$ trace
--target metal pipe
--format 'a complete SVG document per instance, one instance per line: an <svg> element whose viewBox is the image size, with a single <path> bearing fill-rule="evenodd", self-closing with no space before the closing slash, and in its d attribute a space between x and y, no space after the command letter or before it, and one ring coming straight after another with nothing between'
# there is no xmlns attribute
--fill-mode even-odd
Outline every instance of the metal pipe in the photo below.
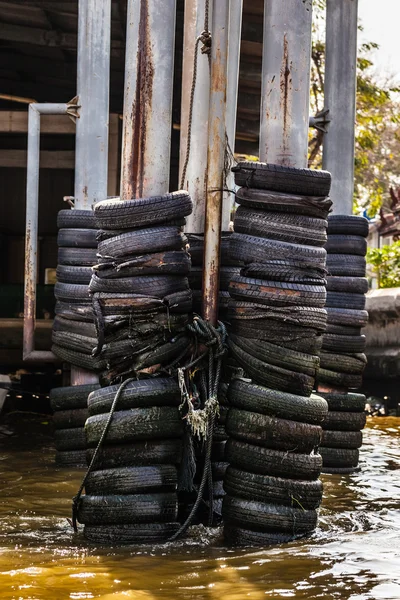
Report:
<svg viewBox="0 0 400 600"><path fill-rule="evenodd" d="M121 170L121 198L125 199L166 193L169 188L170 154L172 117L173 73L176 8L176 0L128 0L126 48L125 84Z"/></svg>
<svg viewBox="0 0 400 600"><path fill-rule="evenodd" d="M312 5L312 0L264 0L264 36L262 66L262 85L260 139L260 161L298 167L307 167L308 143L310 79Z"/></svg>
<svg viewBox="0 0 400 600"><path fill-rule="evenodd" d="M111 0L79 0L78 23L77 93L81 108L76 124L75 193L75 209L90 209L93 203L107 198L108 156L109 89L111 25Z"/></svg>
<svg viewBox="0 0 400 600"><path fill-rule="evenodd" d="M226 107L229 7L229 0L214 0L212 24L211 71L209 118L208 164L204 248L203 297L203 316L213 324L217 323L218 315L219 272L220 268L220 241L222 214L222 194L223 175L226 147Z"/></svg>
<svg viewBox="0 0 400 600"><path fill-rule="evenodd" d="M325 106L329 109L330 123L328 133L324 136L323 153L323 168L331 172L332 180L330 195L333 202L333 212L337 214L352 214L354 183L354 150L355 128L356 92L357 43L357 24L358 0L327 0L326 27L325 89Z"/></svg>
<svg viewBox="0 0 400 600"><path fill-rule="evenodd" d="M228 53L227 76L227 90L226 95L229 100L226 107L226 132L229 156L232 158L235 148L236 123L240 56L243 4L243 0L230 0L229 7ZM228 231L231 218L231 213L234 203L234 194L224 190L223 197L222 220L222 231ZM225 175L226 186L227 190L234 190L235 187L233 174L230 168Z"/></svg>
<svg viewBox="0 0 400 600"><path fill-rule="evenodd" d="M29 105L28 116L27 176L26 201L25 263L24 286L24 316L23 339L23 360L33 362L53 362L58 360L51 351L35 351L36 301L37 259L38 225L39 191L40 132L41 114L56 114L60 115L67 114L71 111L71 106L67 104L42 104L34 103Z"/></svg>
<svg viewBox="0 0 400 600"><path fill-rule="evenodd" d="M186 220L185 231L199 234L204 232L205 204L207 177L208 120L210 88L210 75L208 55L199 53L197 59L197 73L193 104L193 115L191 129L191 144L189 161L187 166L184 187L192 197L193 203L193 212ZM189 114L193 76L195 43L204 28L205 10L205 0L186 0L184 14L184 32L182 78L181 122L180 135L179 182L181 180L187 152Z"/></svg>

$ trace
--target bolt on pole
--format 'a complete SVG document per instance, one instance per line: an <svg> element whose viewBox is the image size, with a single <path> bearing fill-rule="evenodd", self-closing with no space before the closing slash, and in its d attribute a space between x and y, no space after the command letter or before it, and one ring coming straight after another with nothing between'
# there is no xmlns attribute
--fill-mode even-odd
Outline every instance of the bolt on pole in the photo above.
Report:
<svg viewBox="0 0 400 600"><path fill-rule="evenodd" d="M171 136L174 52L176 9L176 0L128 0L126 47L124 107L123 114L123 134L121 164L121 199L125 200L145 196L165 194L169 189L170 156Z"/></svg>
<svg viewBox="0 0 400 600"><path fill-rule="evenodd" d="M327 0L326 25L325 87L325 105L329 110L330 123L328 129L328 133L324 136L323 153L323 168L331 172L332 180L330 195L333 202L333 212L337 214L352 214L354 186L354 151L355 129L356 95L357 39L357 29L358 0Z"/></svg>
<svg viewBox="0 0 400 600"><path fill-rule="evenodd" d="M262 86L260 136L260 161L287 166L306 167L308 155L309 105L310 85L312 5L312 0L264 0L264 19L262 69Z"/></svg>
<svg viewBox="0 0 400 600"><path fill-rule="evenodd" d="M220 260L220 241L222 214L223 181L226 147L226 104L227 82L228 39L229 17L229 0L214 0L212 23L211 70L209 120L208 163L204 249L203 296L203 317L214 325L218 319L218 303Z"/></svg>

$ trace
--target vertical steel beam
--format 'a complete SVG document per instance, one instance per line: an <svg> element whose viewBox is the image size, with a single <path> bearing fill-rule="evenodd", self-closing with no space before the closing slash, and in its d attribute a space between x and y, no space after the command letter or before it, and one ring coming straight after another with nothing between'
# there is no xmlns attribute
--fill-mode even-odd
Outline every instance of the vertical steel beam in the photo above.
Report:
<svg viewBox="0 0 400 600"><path fill-rule="evenodd" d="M207 175L208 121L210 86L210 73L208 55L199 51L196 61L197 66L196 83L193 101L193 114L191 128L191 144L189 161L187 166L184 187L191 195L193 202L193 211L186 221L186 232L199 234L204 232L205 206ZM187 153L189 118L194 65L194 56L196 40L204 29L205 11L205 0L185 0L182 82L181 118L180 141L179 174L179 182L181 180Z"/></svg>
<svg viewBox="0 0 400 600"><path fill-rule="evenodd" d="M212 23L211 74L209 116L208 166L205 226L203 288L203 317L215 325L218 318L218 304L220 257L220 241L222 214L222 202L223 194L222 190L226 145L226 102L227 80L228 40L229 16L229 0L214 0Z"/></svg>
<svg viewBox="0 0 400 600"><path fill-rule="evenodd" d="M324 136L323 155L323 168L331 172L332 180L330 195L333 202L333 212L337 214L351 214L353 205L354 179L354 150L355 128L356 93L357 41L357 24L358 0L327 0L326 27L325 89L325 105L329 110L330 123L328 127L328 133Z"/></svg>
<svg viewBox="0 0 400 600"><path fill-rule="evenodd" d="M264 0L264 36L262 66L262 86L260 140L260 161L289 166L307 167L308 145L311 43L312 0Z"/></svg>
<svg viewBox="0 0 400 600"><path fill-rule="evenodd" d="M228 52L227 77L227 83L226 130L227 141L231 152L234 153L235 145L238 88L240 59L241 37L243 5L243 0L230 0L229 9ZM228 231L230 222L231 213L234 202L234 194L225 191L223 197L222 220L222 231ZM234 189L234 176L230 169L226 176L226 187L229 191Z"/></svg>
<svg viewBox="0 0 400 600"><path fill-rule="evenodd" d="M176 8L176 0L128 0L126 47L125 86L121 167L121 198L125 200L132 198L166 193L169 188L170 155L172 115L173 72Z"/></svg>

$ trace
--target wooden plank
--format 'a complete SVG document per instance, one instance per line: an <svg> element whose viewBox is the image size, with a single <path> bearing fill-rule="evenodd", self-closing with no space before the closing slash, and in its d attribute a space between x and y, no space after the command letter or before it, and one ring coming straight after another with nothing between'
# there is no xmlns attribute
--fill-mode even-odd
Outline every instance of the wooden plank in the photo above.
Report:
<svg viewBox="0 0 400 600"><path fill-rule="evenodd" d="M0 133L27 133L28 123L28 111L0 111ZM75 134L75 125L71 119L64 115L41 115L41 134Z"/></svg>
<svg viewBox="0 0 400 600"><path fill-rule="evenodd" d="M68 151L58 150L56 151L41 151L40 156L40 168L49 169L75 169L75 151ZM27 152L24 150L16 150L0 149L0 167L7 168L22 168L26 169L27 163Z"/></svg>

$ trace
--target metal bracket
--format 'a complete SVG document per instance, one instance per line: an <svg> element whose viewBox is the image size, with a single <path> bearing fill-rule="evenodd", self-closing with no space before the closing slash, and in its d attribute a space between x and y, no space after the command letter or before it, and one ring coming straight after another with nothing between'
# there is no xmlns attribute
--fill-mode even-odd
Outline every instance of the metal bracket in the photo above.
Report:
<svg viewBox="0 0 400 600"><path fill-rule="evenodd" d="M76 123L76 119L80 118L79 110L81 106L79 102L79 96L75 96L74 98L70 100L67 104L67 114L71 120L75 123Z"/></svg>
<svg viewBox="0 0 400 600"><path fill-rule="evenodd" d="M313 116L309 117L309 127L312 127L324 133L328 133L328 126L330 122L330 118L327 118L329 114L329 108L324 108Z"/></svg>

